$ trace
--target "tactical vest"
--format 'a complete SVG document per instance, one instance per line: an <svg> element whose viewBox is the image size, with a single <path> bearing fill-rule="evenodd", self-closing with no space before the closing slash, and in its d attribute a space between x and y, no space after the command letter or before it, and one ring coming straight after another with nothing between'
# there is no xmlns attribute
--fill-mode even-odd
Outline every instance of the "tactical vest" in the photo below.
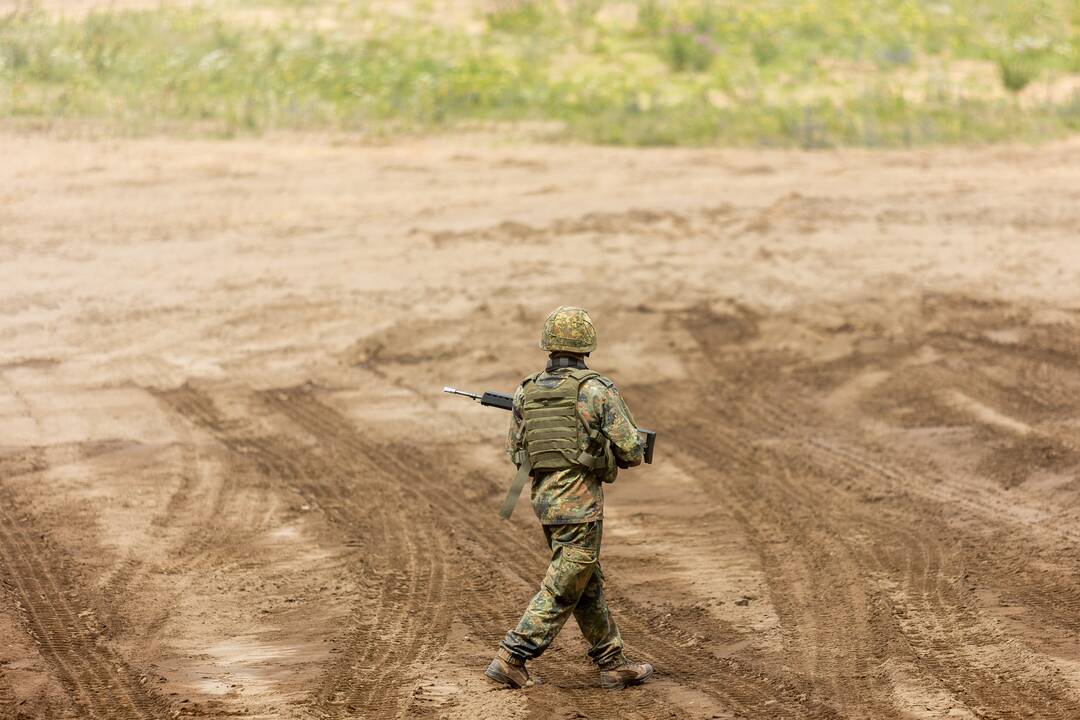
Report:
<svg viewBox="0 0 1080 720"><path fill-rule="evenodd" d="M576 369L562 374L553 374L548 377L559 381L551 387L542 386L536 382L546 371L527 378L523 383L524 396L522 406L524 446L533 471L543 473L575 467L596 468L613 463L609 442L596 428L587 435L581 434L577 405L581 384L587 380L601 376L593 370Z"/></svg>

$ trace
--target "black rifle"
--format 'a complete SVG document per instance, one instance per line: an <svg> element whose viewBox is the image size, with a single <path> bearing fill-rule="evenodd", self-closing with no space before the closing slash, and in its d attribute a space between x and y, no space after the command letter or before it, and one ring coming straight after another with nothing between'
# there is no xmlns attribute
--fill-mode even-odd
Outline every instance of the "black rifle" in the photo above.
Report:
<svg viewBox="0 0 1080 720"><path fill-rule="evenodd" d="M444 387L443 392L468 397L484 406L495 407L509 411L513 410L513 395L491 391L480 394L476 394L450 387ZM651 465L656 436L655 431L638 428L638 432L644 436L645 443L644 462Z"/></svg>

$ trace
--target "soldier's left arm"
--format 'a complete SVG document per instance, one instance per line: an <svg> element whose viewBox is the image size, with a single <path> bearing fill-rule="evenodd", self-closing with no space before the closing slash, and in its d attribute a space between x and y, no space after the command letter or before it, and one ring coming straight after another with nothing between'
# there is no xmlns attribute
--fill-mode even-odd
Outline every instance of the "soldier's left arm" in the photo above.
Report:
<svg viewBox="0 0 1080 720"><path fill-rule="evenodd" d="M616 386L612 383L603 385L602 404L602 416L601 429L611 442L612 449L621 467L630 467L638 465L643 461L645 446L637 429L636 423L625 401Z"/></svg>

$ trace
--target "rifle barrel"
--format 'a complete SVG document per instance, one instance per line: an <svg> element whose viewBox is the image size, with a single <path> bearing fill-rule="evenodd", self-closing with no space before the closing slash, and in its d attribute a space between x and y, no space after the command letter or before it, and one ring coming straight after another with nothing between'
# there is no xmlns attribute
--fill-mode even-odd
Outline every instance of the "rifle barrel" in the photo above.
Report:
<svg viewBox="0 0 1080 720"><path fill-rule="evenodd" d="M460 395L467 397L479 402L481 399L480 395L456 389L452 387L444 386L443 391L444 393Z"/></svg>

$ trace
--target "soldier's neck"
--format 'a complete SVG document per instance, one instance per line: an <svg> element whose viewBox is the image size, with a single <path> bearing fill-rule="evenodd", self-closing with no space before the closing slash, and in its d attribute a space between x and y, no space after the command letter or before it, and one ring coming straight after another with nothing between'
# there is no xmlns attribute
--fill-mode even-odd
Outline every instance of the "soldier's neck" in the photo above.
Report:
<svg viewBox="0 0 1080 720"><path fill-rule="evenodd" d="M560 368L565 368L588 369L585 363L584 357L580 355L561 353L552 353L549 357L546 370L550 370Z"/></svg>

